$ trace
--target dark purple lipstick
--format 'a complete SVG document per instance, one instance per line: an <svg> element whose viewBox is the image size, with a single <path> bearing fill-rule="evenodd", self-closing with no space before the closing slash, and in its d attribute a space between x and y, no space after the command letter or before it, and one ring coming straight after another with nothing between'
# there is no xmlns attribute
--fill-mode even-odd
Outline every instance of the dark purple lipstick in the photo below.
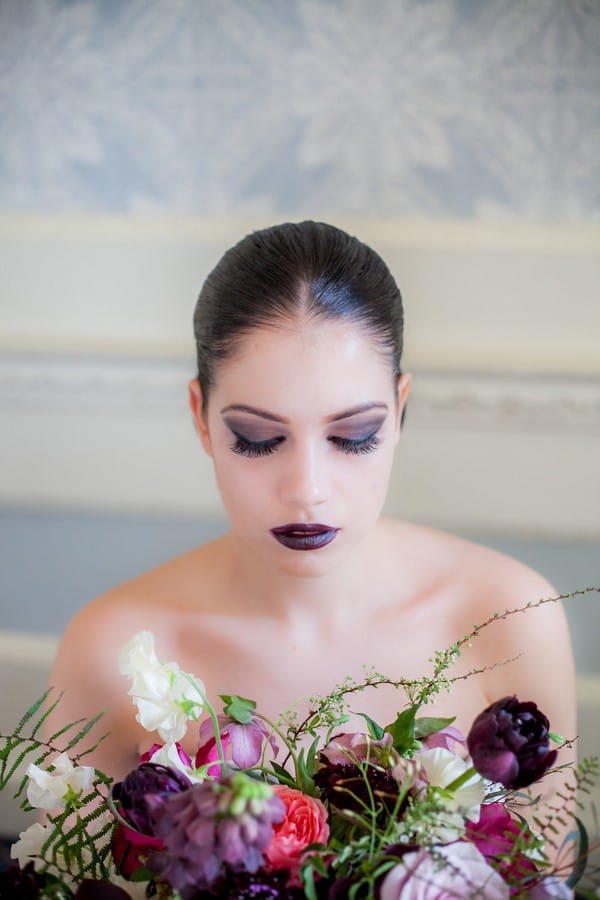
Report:
<svg viewBox="0 0 600 900"><path fill-rule="evenodd" d="M314 550L322 548L333 541L339 530L330 526L314 523L292 523L271 529L271 532L277 541L287 548L294 550Z"/></svg>

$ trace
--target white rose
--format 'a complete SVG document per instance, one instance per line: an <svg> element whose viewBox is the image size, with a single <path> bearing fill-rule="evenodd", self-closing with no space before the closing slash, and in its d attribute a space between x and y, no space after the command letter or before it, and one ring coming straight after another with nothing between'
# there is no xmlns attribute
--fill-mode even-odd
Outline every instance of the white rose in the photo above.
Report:
<svg viewBox="0 0 600 900"><path fill-rule="evenodd" d="M162 664L156 657L153 634L147 631L136 634L121 652L119 662L120 672L133 680L129 692L138 710L135 718L148 732L156 731L165 743L178 742L186 733L188 720L197 717L203 706L204 685L197 679L181 671L177 663Z"/></svg>
<svg viewBox="0 0 600 900"><path fill-rule="evenodd" d="M447 749L441 748L428 749L417 754L416 758L425 770L430 785L441 788L445 788L462 775L471 767L470 761L465 761ZM446 808L452 812L458 812L466 818L477 820L479 816L479 808L484 798L485 792L485 784L483 779L475 772L465 783L451 793L445 802Z"/></svg>
<svg viewBox="0 0 600 900"><path fill-rule="evenodd" d="M41 809L52 810L65 806L65 802L69 793L79 796L93 784L95 772L94 767L84 766L75 766L66 753L61 753L54 760L52 764L54 768L52 772L47 771L34 764L30 764L27 770L29 781L27 788L27 798L30 805Z"/></svg>

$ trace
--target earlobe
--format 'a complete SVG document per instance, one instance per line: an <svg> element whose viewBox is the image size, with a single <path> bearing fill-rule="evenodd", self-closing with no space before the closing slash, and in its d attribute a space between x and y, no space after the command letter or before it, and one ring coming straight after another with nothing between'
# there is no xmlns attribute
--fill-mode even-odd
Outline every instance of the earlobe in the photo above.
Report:
<svg viewBox="0 0 600 900"><path fill-rule="evenodd" d="M404 373L398 377L397 392L397 411L396 434L396 443L399 439L400 431L403 423L407 400L412 379L410 373Z"/></svg>
<svg viewBox="0 0 600 900"><path fill-rule="evenodd" d="M203 411L203 396L201 386L198 379L193 379L188 386L188 399L194 425L199 436L203 447L206 453L212 456L212 446L208 426L205 415Z"/></svg>

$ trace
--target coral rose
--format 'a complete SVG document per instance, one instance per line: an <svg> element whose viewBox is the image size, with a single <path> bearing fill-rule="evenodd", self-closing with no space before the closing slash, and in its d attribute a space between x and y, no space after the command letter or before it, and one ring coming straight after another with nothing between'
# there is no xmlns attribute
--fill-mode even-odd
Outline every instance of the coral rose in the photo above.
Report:
<svg viewBox="0 0 600 900"><path fill-rule="evenodd" d="M329 829L326 810L322 802L295 789L282 785L275 785L273 789L286 806L283 822L274 825L273 839L263 854L274 869L288 868L291 874L290 883L298 883L298 873L306 846L315 843L326 843L329 836Z"/></svg>

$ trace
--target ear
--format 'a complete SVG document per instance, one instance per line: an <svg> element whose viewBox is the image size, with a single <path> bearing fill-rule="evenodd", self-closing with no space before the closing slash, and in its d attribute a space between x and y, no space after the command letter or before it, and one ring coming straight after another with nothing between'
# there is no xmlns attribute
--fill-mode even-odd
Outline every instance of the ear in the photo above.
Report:
<svg viewBox="0 0 600 900"><path fill-rule="evenodd" d="M198 379L193 379L188 386L188 394L189 404L194 424L204 449L207 454L212 456L212 446L206 417L203 411L203 396L201 387Z"/></svg>
<svg viewBox="0 0 600 900"><path fill-rule="evenodd" d="M397 415L396 424L395 441L398 442L402 425L403 416L412 380L410 373L404 373L398 377L397 390Z"/></svg>

